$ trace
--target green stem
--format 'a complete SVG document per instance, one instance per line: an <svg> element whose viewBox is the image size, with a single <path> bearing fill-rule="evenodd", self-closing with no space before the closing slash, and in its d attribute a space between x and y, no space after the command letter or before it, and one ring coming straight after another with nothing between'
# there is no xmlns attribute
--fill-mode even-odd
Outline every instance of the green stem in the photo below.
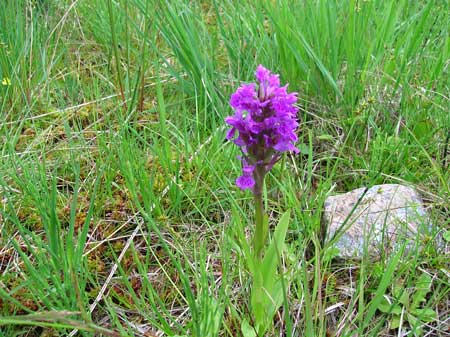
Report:
<svg viewBox="0 0 450 337"><path fill-rule="evenodd" d="M257 166L254 172L255 185L254 190L255 212L255 221L254 248L255 257L259 260L262 260L263 247L264 247L267 231L267 223L264 218L264 211L263 196L262 196L264 181L265 172L263 167Z"/></svg>

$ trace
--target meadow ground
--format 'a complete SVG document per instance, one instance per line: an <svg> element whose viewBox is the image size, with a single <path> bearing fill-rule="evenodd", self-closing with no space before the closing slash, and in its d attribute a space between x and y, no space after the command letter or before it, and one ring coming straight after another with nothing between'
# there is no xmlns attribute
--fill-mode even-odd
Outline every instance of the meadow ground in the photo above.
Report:
<svg viewBox="0 0 450 337"><path fill-rule="evenodd" d="M286 155L266 179L267 208L273 224L287 208L291 214L282 263L284 302L274 319L267 336L450 336L450 258L434 248L435 235L450 236L450 79L449 0L316 0L207 1L109 0L7 0L0 4L0 336L243 336L253 336L243 323L253 321L249 300L251 280L239 242L253 231L252 194L238 190L234 183L241 170L236 146L225 140L226 128L223 118L233 113L228 103L230 94L243 82L252 81L258 63L278 73L299 96L299 156ZM435 226L433 234L421 243L424 248L404 258L387 254L375 259L344 261L333 259L333 252L321 242L323 202L328 195L381 183L405 183L419 189Z"/></svg>

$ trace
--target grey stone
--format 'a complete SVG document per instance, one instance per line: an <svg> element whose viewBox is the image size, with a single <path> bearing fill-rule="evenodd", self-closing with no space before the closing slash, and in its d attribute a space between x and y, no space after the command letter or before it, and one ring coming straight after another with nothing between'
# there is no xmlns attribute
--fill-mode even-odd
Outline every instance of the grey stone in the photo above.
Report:
<svg viewBox="0 0 450 337"><path fill-rule="evenodd" d="M374 257L379 256L383 253L388 254L397 248L407 240L407 249L419 244L423 237L430 234L431 223L419 194L415 189L403 185L393 184L376 185L368 189L363 197L366 188L360 188L341 195L331 196L326 199L324 217L326 229L325 242L328 243L336 235L335 239L331 246L339 249L338 257L345 258L362 258L366 248L368 255Z"/></svg>

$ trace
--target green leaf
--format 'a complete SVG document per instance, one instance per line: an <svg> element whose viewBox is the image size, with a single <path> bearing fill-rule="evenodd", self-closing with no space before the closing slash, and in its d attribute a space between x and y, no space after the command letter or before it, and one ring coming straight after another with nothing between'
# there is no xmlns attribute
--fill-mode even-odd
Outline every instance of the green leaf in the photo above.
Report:
<svg viewBox="0 0 450 337"><path fill-rule="evenodd" d="M253 275L253 283L251 293L251 307L254 318L257 323L264 322L267 318L266 312L267 302L267 297L263 290L263 283L264 283L262 274L259 268L255 268Z"/></svg>
<svg viewBox="0 0 450 337"><path fill-rule="evenodd" d="M401 308L399 305L395 305L391 303L388 299L386 295L384 295L378 306L378 310L379 310L384 313L399 314L397 315L401 314L402 309Z"/></svg>
<svg viewBox="0 0 450 337"><path fill-rule="evenodd" d="M412 313L421 321L427 323L434 321L437 317L436 312L433 310L429 308L426 308L422 309L415 309Z"/></svg>
<svg viewBox="0 0 450 337"><path fill-rule="evenodd" d="M407 319L411 326L412 327L414 327L418 322L417 318L413 315L411 313L407 313L406 316Z"/></svg>
<svg viewBox="0 0 450 337"><path fill-rule="evenodd" d="M426 301L426 296L430 291L432 283L432 277L425 273L423 273L418 279L417 281L416 290L412 298L412 303L411 308L415 309L416 308L418 307L420 303Z"/></svg>
<svg viewBox="0 0 450 337"><path fill-rule="evenodd" d="M417 139L420 139L430 135L432 132L432 126L433 128L431 121L428 119L424 119L416 123L413 129L413 133Z"/></svg>
<svg viewBox="0 0 450 337"><path fill-rule="evenodd" d="M324 254L323 259L324 262L328 262L335 258L335 257L339 256L340 250L339 248L330 246L327 250L326 250Z"/></svg>
<svg viewBox="0 0 450 337"><path fill-rule="evenodd" d="M333 136L332 136L328 134L322 134L324 135L319 135L317 138L322 141L330 141L334 139Z"/></svg>
<svg viewBox="0 0 450 337"><path fill-rule="evenodd" d="M309 146L307 144L303 143L300 143L296 145L296 146L300 152L300 153L305 154L309 154Z"/></svg>
<svg viewBox="0 0 450 337"><path fill-rule="evenodd" d="M405 290L401 295L399 299L399 302L405 306L408 306L409 304L409 295L407 291Z"/></svg>
<svg viewBox="0 0 450 337"><path fill-rule="evenodd" d="M255 319L255 326L259 336L264 336L271 325L274 317L277 311L283 303L283 289L281 279L278 279L274 284L270 290L270 294L266 288L262 287L252 292L252 308Z"/></svg>
<svg viewBox="0 0 450 337"><path fill-rule="evenodd" d="M386 290L393 281L395 271L399 263L400 258L404 251L404 245L397 252L390 260L386 267L385 272L382 277L373 298L368 305L367 309L364 313L364 326L367 326L372 319L379 305L383 299Z"/></svg>
<svg viewBox="0 0 450 337"><path fill-rule="evenodd" d="M398 329L400 325L400 316L398 315L394 315L390 321L389 326L389 327L391 330L396 329Z"/></svg>
<svg viewBox="0 0 450 337"><path fill-rule="evenodd" d="M409 302L410 300L408 291L405 288L403 284L396 284L393 288L393 294L398 301L400 303L404 306L409 306Z"/></svg>
<svg viewBox="0 0 450 337"><path fill-rule="evenodd" d="M241 323L241 330L243 337L257 337L255 329L252 327L246 319L244 319Z"/></svg>
<svg viewBox="0 0 450 337"><path fill-rule="evenodd" d="M266 305L266 312L267 316L271 321L274 316L281 305L283 301L283 289L281 279L279 278L275 283L271 290L270 288L269 298L266 293L266 295L268 299L268 301Z"/></svg>
<svg viewBox="0 0 450 337"><path fill-rule="evenodd" d="M414 335L414 336L419 337L425 336L423 334L423 329L420 325L419 327L414 328L412 331Z"/></svg>
<svg viewBox="0 0 450 337"><path fill-rule="evenodd" d="M282 252L284 247L284 243L289 223L290 217L290 212L289 210L283 214L278 224L275 229L273 237L264 256L261 267L261 271L264 281L264 285L267 290L270 290L277 279L278 274L277 270L279 258Z"/></svg>
<svg viewBox="0 0 450 337"><path fill-rule="evenodd" d="M421 321L419 320L413 315L409 313L407 313L406 317L412 329L413 334L416 336L422 336L422 328L420 327L421 323Z"/></svg>
<svg viewBox="0 0 450 337"><path fill-rule="evenodd" d="M417 281L417 292L421 291L425 291L429 292L431 288L432 280L431 276L425 273L423 273L419 278Z"/></svg>
<svg viewBox="0 0 450 337"><path fill-rule="evenodd" d="M450 242L450 230L445 232L444 231L443 238L444 240L448 242Z"/></svg>
<svg viewBox="0 0 450 337"><path fill-rule="evenodd" d="M274 231L273 237L261 262L254 261L253 280L253 284L251 296L251 304L252 310L255 320L255 325L260 336L264 335L271 323L274 315L283 302L283 289L278 269L279 257L282 253L284 248L284 243L289 223L290 215L290 211L286 211L282 216Z"/></svg>
<svg viewBox="0 0 450 337"><path fill-rule="evenodd" d="M387 298L386 295L384 295L377 307L378 309L379 310L384 313L388 313L390 312L390 308L392 304L390 302Z"/></svg>

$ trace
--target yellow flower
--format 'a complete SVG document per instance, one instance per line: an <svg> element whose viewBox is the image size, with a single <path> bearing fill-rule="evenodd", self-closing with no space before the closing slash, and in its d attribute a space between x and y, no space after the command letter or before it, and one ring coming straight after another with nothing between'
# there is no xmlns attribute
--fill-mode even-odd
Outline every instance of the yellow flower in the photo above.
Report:
<svg viewBox="0 0 450 337"><path fill-rule="evenodd" d="M11 84L11 82L10 78L6 77L2 79L2 85L5 86L10 86Z"/></svg>

